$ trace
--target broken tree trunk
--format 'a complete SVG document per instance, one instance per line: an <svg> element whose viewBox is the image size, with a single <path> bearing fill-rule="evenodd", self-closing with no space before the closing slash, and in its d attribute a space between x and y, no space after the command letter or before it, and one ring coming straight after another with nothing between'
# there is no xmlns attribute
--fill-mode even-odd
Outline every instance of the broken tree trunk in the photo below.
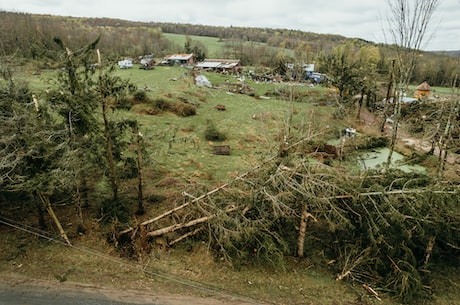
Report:
<svg viewBox="0 0 460 305"><path fill-rule="evenodd" d="M102 94L104 92L102 76L103 67L102 67L100 51L97 49L98 62L99 72L99 89L101 93L102 117L103 115L104 129L104 136L106 143L107 155L106 155L109 167L109 177L113 194L113 200L118 202L118 190L119 188L118 183L118 179L116 174L115 163L113 152L112 133L109 122L108 117L109 101L107 97Z"/></svg>
<svg viewBox="0 0 460 305"><path fill-rule="evenodd" d="M139 129L137 124L135 124L134 128L134 132L136 136L137 144L137 159L138 181L138 209L136 213L139 215L144 215L145 211L143 200L143 166L142 149L143 137Z"/></svg>
<svg viewBox="0 0 460 305"><path fill-rule="evenodd" d="M304 257L304 247L306 234L307 222L308 218L310 217L316 221L316 220L313 215L307 212L306 209L306 204L304 204L303 209L301 216L299 231L298 246L298 251L297 253L300 258Z"/></svg>
<svg viewBox="0 0 460 305"><path fill-rule="evenodd" d="M68 238L59 220L53 210L48 196L40 192L38 194L42 203L55 223L60 233L61 237L65 240L67 244L71 246L70 240Z"/></svg>
<svg viewBox="0 0 460 305"><path fill-rule="evenodd" d="M330 197L325 197L325 199L342 199L358 197L367 196L371 197L372 196L380 196L400 194L421 194L425 193L442 194L455 194L459 192L456 190L449 190L433 191L425 189L404 189L402 190L380 191L371 192L367 192L355 194L346 194L338 195Z"/></svg>
<svg viewBox="0 0 460 305"><path fill-rule="evenodd" d="M160 215L151 219L145 221L140 224L140 226L145 226L155 222L182 209L207 197L227 187L232 183L230 182L222 185L200 196L195 198L189 202L187 202L168 211L167 211ZM235 178L232 182L236 181L243 178L261 167L262 166L257 166L250 170ZM134 230L134 228L130 227L120 232L120 235L122 235L130 232Z"/></svg>
<svg viewBox="0 0 460 305"><path fill-rule="evenodd" d="M186 228L197 224L205 222L215 217L215 215L210 215L212 216L207 216L196 219L185 223L181 223L173 225L163 228L147 233L147 236L152 237L160 236L165 234L168 233L173 232L182 228Z"/></svg>
<svg viewBox="0 0 460 305"><path fill-rule="evenodd" d="M203 227L200 227L196 229L183 235L168 243L168 246L171 246L185 239L198 233L203 230Z"/></svg>
<svg viewBox="0 0 460 305"><path fill-rule="evenodd" d="M207 193L196 198L189 202L185 203L166 212L154 218L148 220L141 223L140 226L145 226L149 224L153 223L169 215L186 207L189 205L199 201L212 194L228 186L228 183L225 184ZM134 228L129 228L120 232L120 235L122 235L130 232L134 230Z"/></svg>
<svg viewBox="0 0 460 305"><path fill-rule="evenodd" d="M190 227L207 221L217 216L217 214L212 214L214 215L205 216L188 222L176 224L147 233L148 238L149 237L154 237L159 236L176 231L180 229ZM238 207L234 206L231 207L225 210L225 212L229 212L234 211L238 209Z"/></svg>
<svg viewBox="0 0 460 305"><path fill-rule="evenodd" d="M393 84L394 80L394 76L395 60L392 60L392 65L390 74L390 78L388 84L384 109L382 115L382 121L380 127L381 134L385 131L385 126L386 120L388 117L388 110L390 107L390 102Z"/></svg>

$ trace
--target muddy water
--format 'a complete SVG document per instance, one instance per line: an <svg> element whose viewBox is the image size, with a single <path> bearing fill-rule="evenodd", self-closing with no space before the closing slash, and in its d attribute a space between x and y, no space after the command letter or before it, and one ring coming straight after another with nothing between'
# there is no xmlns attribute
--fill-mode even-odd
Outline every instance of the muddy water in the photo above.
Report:
<svg viewBox="0 0 460 305"><path fill-rule="evenodd" d="M385 167L390 151L388 148L381 148L375 150L363 153L358 160L359 164L362 169L376 169ZM405 172L425 172L426 170L425 168L419 165L410 165L404 163L404 156L394 151L392 155L391 166L393 168L397 168Z"/></svg>

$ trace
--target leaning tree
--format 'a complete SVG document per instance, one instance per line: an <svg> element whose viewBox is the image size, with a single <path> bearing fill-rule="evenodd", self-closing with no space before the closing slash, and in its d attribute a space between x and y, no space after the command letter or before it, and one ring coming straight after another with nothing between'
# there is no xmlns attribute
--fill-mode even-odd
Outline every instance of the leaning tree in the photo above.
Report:
<svg viewBox="0 0 460 305"><path fill-rule="evenodd" d="M407 89L412 76L421 50L429 37L429 27L433 19L435 11L439 4L439 0L388 0L389 12L387 20L389 30L385 32L389 34L391 40L396 47L396 58L398 70L393 80L396 90L396 96L394 104L394 123L389 154L386 166L387 170L389 168L397 136L400 119L401 102Z"/></svg>
<svg viewBox="0 0 460 305"><path fill-rule="evenodd" d="M33 202L38 211L39 226L43 229L46 225L44 218L44 210L52 218L66 242L70 243L64 230L54 211L50 201L51 196L58 196L67 192L72 185L72 181L69 177L69 171L65 161L69 152L65 145L66 139L65 130L55 114L48 104L33 94L26 84L18 83L13 78L11 73L3 73L6 80L0 84L0 132L0 185L2 196L6 203L11 206L19 206L20 203L29 208L34 206Z"/></svg>

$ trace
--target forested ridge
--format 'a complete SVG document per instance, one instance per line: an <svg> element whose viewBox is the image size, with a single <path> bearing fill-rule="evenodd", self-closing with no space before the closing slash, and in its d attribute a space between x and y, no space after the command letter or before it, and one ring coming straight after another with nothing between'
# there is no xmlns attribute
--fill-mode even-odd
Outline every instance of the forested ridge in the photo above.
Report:
<svg viewBox="0 0 460 305"><path fill-rule="evenodd" d="M186 52L184 46L175 44L164 37L162 33L172 33L193 36L219 37L223 44L219 57L238 57L245 65L274 67L278 64L276 48L294 51L294 55L284 60L292 62L308 61L318 64L321 56L329 54L338 46L346 43L352 44L358 49L364 47L375 47L378 51L379 63L378 72L383 76L387 75L390 68L388 59L394 57L394 46L377 44L357 38L348 38L337 35L319 34L287 29L251 28L234 26L226 27L174 23L146 22L136 22L118 19L102 18L82 18L2 12L0 20L1 25L0 36L2 43L0 50L3 55L14 55L28 59L54 59L56 48L53 39L60 36L70 48L76 48L100 36L99 46L113 61L123 56L134 57L150 54L160 58L168 54ZM458 72L459 55L455 52L421 52L422 59L415 68L411 82L418 83L426 81L435 86L450 86L453 78ZM194 45L206 56L206 47L195 40ZM263 44L255 46L247 44L248 42ZM49 60L43 64L50 64Z"/></svg>

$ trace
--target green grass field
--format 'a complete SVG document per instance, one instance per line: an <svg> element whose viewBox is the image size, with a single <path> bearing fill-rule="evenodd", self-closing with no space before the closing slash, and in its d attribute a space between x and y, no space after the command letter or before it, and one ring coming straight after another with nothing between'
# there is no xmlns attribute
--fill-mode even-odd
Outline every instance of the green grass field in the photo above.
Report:
<svg viewBox="0 0 460 305"><path fill-rule="evenodd" d="M149 87L153 91L147 92L151 100L166 96L171 102L180 98L196 105L197 114L189 117L182 117L169 113L162 113L155 115L143 114L144 104L136 105L127 115L137 113L136 117L141 123L141 128L149 146L149 158L162 167L174 170L175 174L185 177L195 177L215 181L225 181L235 174L243 172L259 164L265 159L275 154L280 143L275 137L283 130L289 114L294 107L296 121L300 123L310 117L312 111L326 115L328 112L314 106L310 103L290 102L280 99L260 99L255 97L281 87L287 88L288 84L258 84L247 81L248 86L254 89L254 96L230 93L225 86L230 83L238 82L235 78L212 73L205 74L214 85L223 84L222 89L198 87L194 85L185 68L160 66L150 71L134 69L120 70L116 73L124 78L128 78L139 88ZM213 143L205 140L204 133L208 121L212 122L217 128L227 136L227 140ZM232 151L229 156L214 155L212 151L214 145L229 145ZM322 89L302 87L294 89L304 91L311 90L315 94ZM226 111L217 111L215 105L225 105Z"/></svg>
<svg viewBox="0 0 460 305"><path fill-rule="evenodd" d="M152 171L166 171L170 175L188 180L192 178L204 184L211 184L227 181L239 173L245 172L269 158L277 154L283 133L286 131L288 118L293 114L293 121L291 125L295 127L309 125L318 130L329 126L330 133L318 140L326 141L334 138L338 130L348 126L350 122L333 120L332 115L334 111L333 102L333 97L329 97L324 87L299 86L287 83L259 83L246 79L245 83L250 89L250 94L231 93L231 85L242 83L236 77L209 72L203 73L217 89L195 86L188 68L176 66L158 66L151 70L141 70L136 66L131 69L116 69L116 74L124 79L128 79L140 89L150 88L146 93L150 100L163 99L173 102L180 100L192 104L196 107L196 115L187 117L178 116L169 112L164 112L153 115L148 113L149 104L137 104L129 111L119 112L117 116L135 118L141 123L141 132L145 135L149 166ZM43 70L40 75L32 75L33 69L20 68L18 78L29 82L38 98L52 85L56 70ZM210 122L228 138L222 142L210 142L205 139L205 130ZM213 148L217 145L229 145L232 153L228 156L214 155ZM277 97L269 94L276 92L292 92L293 98L291 103L289 96ZM217 111L215 105L225 105L226 111ZM434 88L439 92L449 91L445 88ZM350 166L356 166L351 158ZM301 95L300 101L296 93ZM268 99L259 98L260 95Z"/></svg>
<svg viewBox="0 0 460 305"><path fill-rule="evenodd" d="M222 50L225 47L226 43L225 41L215 37L199 36L191 35L188 37L194 41L198 41L202 43L207 47L207 51L206 58L221 58ZM251 48L258 46L264 46L273 51L274 55L282 51L287 56L294 57L294 51L290 49L280 49L282 48L268 46L267 44L263 43L249 42L247 41L242 44ZM183 47L186 41L186 35L167 33L163 33L164 37L168 39L178 46Z"/></svg>
<svg viewBox="0 0 460 305"><path fill-rule="evenodd" d="M207 57L212 58L218 57L221 52L222 47L224 46L224 42L220 41L219 39L214 37L198 36L192 36L191 34L190 38L194 41L199 41L203 43L207 47L208 51ZM164 37L168 39L174 43L182 47L186 41L186 35L167 33L163 33Z"/></svg>

